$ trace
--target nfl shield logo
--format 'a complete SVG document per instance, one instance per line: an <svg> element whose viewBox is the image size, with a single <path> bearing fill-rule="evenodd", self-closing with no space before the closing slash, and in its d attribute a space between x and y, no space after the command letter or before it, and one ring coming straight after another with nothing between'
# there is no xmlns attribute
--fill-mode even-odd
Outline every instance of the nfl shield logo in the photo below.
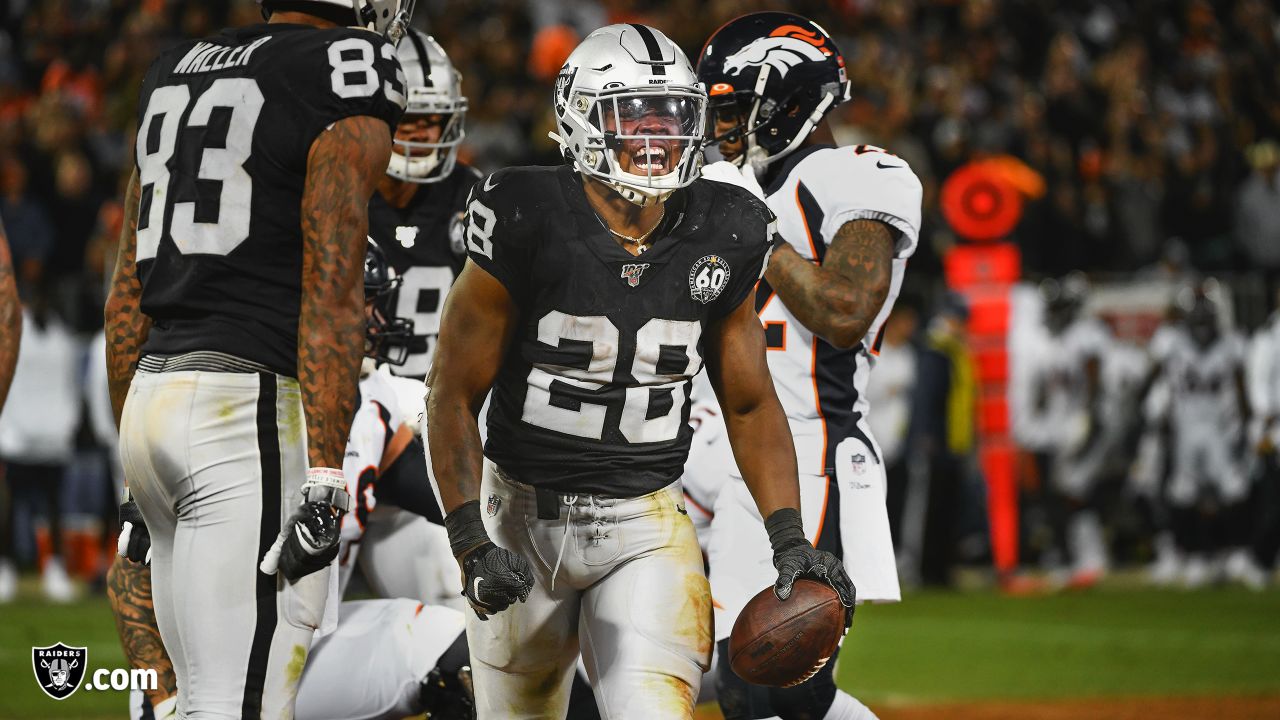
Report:
<svg viewBox="0 0 1280 720"><path fill-rule="evenodd" d="M642 273L650 266L648 263L639 263L637 264L624 264L622 267L621 277L626 280L630 287L637 287L640 281Z"/></svg>
<svg viewBox="0 0 1280 720"><path fill-rule="evenodd" d="M87 661L87 647L71 647L59 643L53 646L32 648L33 668L37 682L45 693L56 700L61 700L69 697L78 689L86 671Z"/></svg>
<svg viewBox="0 0 1280 720"><path fill-rule="evenodd" d="M858 475L863 475L866 471L866 458L864 454L859 453L855 453L851 458L853 472Z"/></svg>
<svg viewBox="0 0 1280 720"><path fill-rule="evenodd" d="M486 508L487 514L491 517L496 516L502 501L496 494L490 494L487 501Z"/></svg>

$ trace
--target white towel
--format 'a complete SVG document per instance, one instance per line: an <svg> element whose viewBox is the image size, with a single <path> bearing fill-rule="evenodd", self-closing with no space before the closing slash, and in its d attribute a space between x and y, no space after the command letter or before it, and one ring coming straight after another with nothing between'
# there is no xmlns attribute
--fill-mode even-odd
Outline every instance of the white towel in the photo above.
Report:
<svg viewBox="0 0 1280 720"><path fill-rule="evenodd" d="M879 460L878 448L869 448L859 439L850 437L839 443L835 453L836 476L839 483L841 538L845 567L856 587L858 602L884 603L901 601L901 595L886 505L887 486L885 468Z"/></svg>

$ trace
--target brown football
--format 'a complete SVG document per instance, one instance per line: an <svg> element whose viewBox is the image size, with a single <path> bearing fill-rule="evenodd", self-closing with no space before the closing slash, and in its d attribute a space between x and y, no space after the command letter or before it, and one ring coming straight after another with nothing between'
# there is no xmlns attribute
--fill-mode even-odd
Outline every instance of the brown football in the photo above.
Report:
<svg viewBox="0 0 1280 720"><path fill-rule="evenodd" d="M730 664L734 672L749 682L763 686L788 687L806 681L823 667L835 651L844 632L845 609L835 591L827 585L813 580L801 579L795 583L792 594L787 601L778 601L771 586L761 591L747 603L734 624L729 641Z"/></svg>

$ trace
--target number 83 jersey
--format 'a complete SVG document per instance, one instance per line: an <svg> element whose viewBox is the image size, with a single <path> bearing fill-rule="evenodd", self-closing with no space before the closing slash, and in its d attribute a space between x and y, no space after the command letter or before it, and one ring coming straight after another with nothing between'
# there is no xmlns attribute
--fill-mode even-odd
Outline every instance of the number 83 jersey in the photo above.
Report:
<svg viewBox="0 0 1280 720"><path fill-rule="evenodd" d="M485 455L522 482L566 492L632 498L666 486L681 476L692 432L688 424L690 381L703 367L704 342L716 322L749 298L766 262L771 215L763 203L736 187L701 179L670 197L649 251L633 257L616 242L589 205L580 176L567 165L559 168L513 168L494 174L473 188L465 226L469 258L506 287L520 316L492 391Z"/></svg>
<svg viewBox="0 0 1280 720"><path fill-rule="evenodd" d="M404 79L393 47L380 35L356 28L319 29L303 25L262 24L225 31L207 39L182 43L160 54L144 78L139 107L136 158L140 197L137 238L137 264L143 290L141 308L154 322L143 352L161 354L212 350L244 358L286 376L296 376L297 329L301 294L302 256L301 204L312 142L333 123L350 116L367 115L386 120L390 135L404 109Z"/></svg>

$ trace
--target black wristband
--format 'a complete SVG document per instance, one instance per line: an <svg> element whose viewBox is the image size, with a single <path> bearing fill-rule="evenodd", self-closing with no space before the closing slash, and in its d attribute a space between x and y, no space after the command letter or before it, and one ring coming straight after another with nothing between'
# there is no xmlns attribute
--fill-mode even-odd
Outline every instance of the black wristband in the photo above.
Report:
<svg viewBox="0 0 1280 720"><path fill-rule="evenodd" d="M452 553L456 558L481 545L490 541L481 517L479 499L464 503L445 516L444 523L448 536Z"/></svg>
<svg viewBox="0 0 1280 720"><path fill-rule="evenodd" d="M779 550L799 544L807 544L804 533L801 515L799 509L787 507L777 510L766 519L765 524L773 551L777 554Z"/></svg>

